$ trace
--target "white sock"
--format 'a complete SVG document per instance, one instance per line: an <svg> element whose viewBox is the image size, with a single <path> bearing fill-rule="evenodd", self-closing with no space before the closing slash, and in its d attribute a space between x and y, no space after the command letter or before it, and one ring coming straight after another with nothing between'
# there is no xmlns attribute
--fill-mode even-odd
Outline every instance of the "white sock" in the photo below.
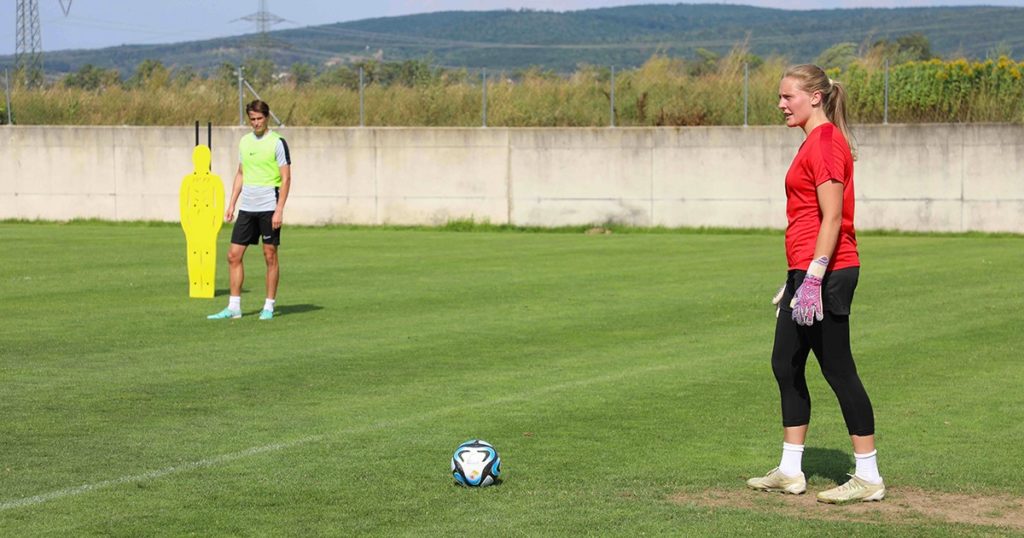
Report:
<svg viewBox="0 0 1024 538"><path fill-rule="evenodd" d="M275 299L266 298L264 306L263 309L266 310L273 312L274 310Z"/></svg>
<svg viewBox="0 0 1024 538"><path fill-rule="evenodd" d="M240 304L241 300L241 296L229 296L229 300L228 309L235 311L240 311L241 309Z"/></svg>
<svg viewBox="0 0 1024 538"><path fill-rule="evenodd" d="M874 484L882 482L882 478L879 473L877 465L877 450L874 450L869 453L863 454L854 454L856 463L856 467L855 476Z"/></svg>
<svg viewBox="0 0 1024 538"><path fill-rule="evenodd" d="M784 442L781 461L779 467L779 471L784 475L792 477L802 474L802 456L805 445L797 445Z"/></svg>

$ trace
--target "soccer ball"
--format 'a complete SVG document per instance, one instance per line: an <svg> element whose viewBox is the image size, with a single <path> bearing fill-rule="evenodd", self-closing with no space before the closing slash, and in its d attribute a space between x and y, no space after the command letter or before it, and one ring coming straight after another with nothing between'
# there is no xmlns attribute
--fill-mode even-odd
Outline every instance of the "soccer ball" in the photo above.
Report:
<svg viewBox="0 0 1024 538"><path fill-rule="evenodd" d="M492 485L496 482L500 474L500 458L492 445L480 439L474 439L462 443L455 451L451 461L451 472L456 482L460 485L470 487L480 487Z"/></svg>

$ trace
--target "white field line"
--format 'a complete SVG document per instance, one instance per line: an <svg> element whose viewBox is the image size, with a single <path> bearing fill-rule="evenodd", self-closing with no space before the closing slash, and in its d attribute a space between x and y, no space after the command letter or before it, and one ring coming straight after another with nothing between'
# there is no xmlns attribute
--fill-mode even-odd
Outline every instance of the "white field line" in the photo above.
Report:
<svg viewBox="0 0 1024 538"><path fill-rule="evenodd" d="M429 412L394 420L379 422L360 427L349 428L329 435L325 434L309 436L290 441L274 443L163 468L146 472L78 486L61 489L41 494L0 503L0 512L7 510L32 506L63 498L82 494L119 485L156 479L201 468L211 467L258 455L277 452L324 440L333 437L359 433L393 427L408 422L415 422L447 414L451 412L484 405L492 405L530 399L542 394L561 391L573 388L615 381L628 377L644 374L655 371L672 369L675 365L657 365L645 368L622 371L616 374L601 376L556 384L531 391L462 405L440 408Z"/></svg>
<svg viewBox="0 0 1024 538"><path fill-rule="evenodd" d="M169 475L205 467L209 467L263 453L274 452L321 440L325 436L317 435L283 443L277 443L251 448L238 452L226 454L134 475L123 476L115 479L58 490L30 497L5 502L0 505L0 511L10 509L34 505L61 498L80 494L117 485L155 479Z"/></svg>

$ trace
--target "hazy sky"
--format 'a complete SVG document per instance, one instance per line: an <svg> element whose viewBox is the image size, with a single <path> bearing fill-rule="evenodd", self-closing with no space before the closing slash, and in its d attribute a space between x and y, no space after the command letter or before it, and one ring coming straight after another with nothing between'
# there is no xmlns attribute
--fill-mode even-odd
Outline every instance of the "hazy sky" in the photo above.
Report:
<svg viewBox="0 0 1024 538"><path fill-rule="evenodd" d="M125 44L144 44L186 41L255 32L255 23L235 20L258 11L259 0L71 0L70 14L65 17L57 0L39 0L43 51L79 48L95 48ZM478 10L527 8L562 11L614 6L660 3L679 3L679 1L639 0L354 0L267 0L268 11L290 21L273 27L279 29L379 17L450 10ZM1024 7L1024 0L718 0L714 3L740 4L787 9L932 6L943 5L999 5ZM12 55L15 49L16 17L14 2L4 2L0 12L0 55Z"/></svg>

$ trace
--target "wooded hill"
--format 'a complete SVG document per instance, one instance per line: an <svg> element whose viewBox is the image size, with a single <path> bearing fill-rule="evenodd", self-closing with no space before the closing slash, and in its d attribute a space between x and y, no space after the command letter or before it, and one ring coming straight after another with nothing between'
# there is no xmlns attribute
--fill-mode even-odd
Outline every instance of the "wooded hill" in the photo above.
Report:
<svg viewBox="0 0 1024 538"><path fill-rule="evenodd" d="M658 51L671 56L694 57L700 48L723 55L736 44L747 41L751 53L761 56L782 55L794 61L810 61L833 45L844 41L866 46L880 40L915 34L926 36L933 53L942 57L983 58L1000 54L1020 57L1024 52L1024 7L975 7L871 8L795 11L732 5L695 4L629 6L565 12L523 10L517 11L445 12L365 20L269 32L265 39L254 35L161 45L128 45L101 49L46 52L45 69L49 74L75 71L87 64L131 73L143 59L158 60L168 67L190 67L205 73L225 63L238 63L257 54L267 55L276 65L285 67L301 62L320 67L374 58L386 61L428 58L433 65L470 68L513 69L534 66L566 72L582 64L638 66ZM3 57L0 64L12 65L12 57Z"/></svg>

